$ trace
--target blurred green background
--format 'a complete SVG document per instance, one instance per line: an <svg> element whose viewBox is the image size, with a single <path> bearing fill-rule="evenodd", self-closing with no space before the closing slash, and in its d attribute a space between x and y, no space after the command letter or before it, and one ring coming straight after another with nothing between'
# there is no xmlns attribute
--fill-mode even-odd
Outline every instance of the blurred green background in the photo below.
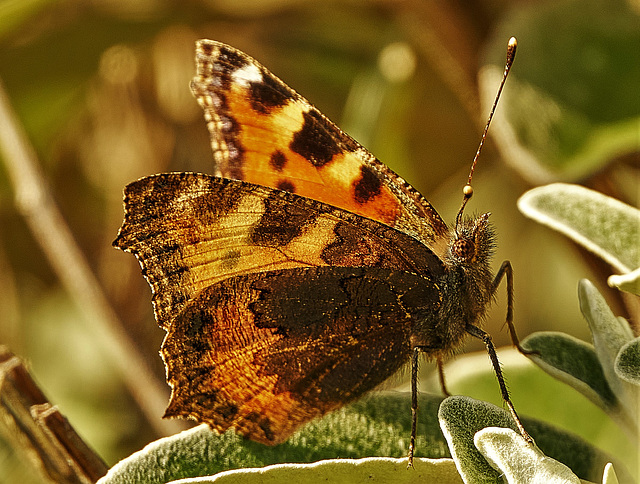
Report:
<svg viewBox="0 0 640 484"><path fill-rule="evenodd" d="M637 206L640 127L638 1L387 1L228 0L224 1L114 0L76 1L0 0L0 79L35 151L53 198L117 315L151 370L148 378L163 382L164 370L158 352L164 333L154 322L148 287L134 258L110 247L122 220L122 188L141 176L168 171L213 171L205 123L187 84L194 73L194 41L202 37L226 42L252 55L311 102L425 195L448 222L454 217L497 83L494 73L501 72L508 37L518 37L518 55L474 179L475 195L467 212L490 212L499 236L495 267L508 258L515 268L516 324L521 338L535 330L558 330L588 340L590 336L577 308L577 280L588 276L604 291L616 313L631 318L637 335L637 300L625 300L605 285L610 268L552 232L524 218L516 209L516 199L531 186L559 180L584 184ZM131 395L102 339L92 328L91 308L81 308L63 285L15 204L15 186L3 164L0 170L0 342L24 359L46 394L110 466L159 436ZM38 482L5 442L0 441L0 482ZM485 327L500 346L511 344L503 324L505 305L503 287ZM482 350L482 343L469 340L464 351Z"/></svg>

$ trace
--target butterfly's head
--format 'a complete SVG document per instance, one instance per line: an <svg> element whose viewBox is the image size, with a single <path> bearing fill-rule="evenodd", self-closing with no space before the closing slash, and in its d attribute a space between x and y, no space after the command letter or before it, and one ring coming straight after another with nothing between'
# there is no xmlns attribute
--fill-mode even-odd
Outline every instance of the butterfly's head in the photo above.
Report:
<svg viewBox="0 0 640 484"><path fill-rule="evenodd" d="M474 218L462 218L462 212L459 213L449 246L449 256L452 263L459 266L472 265L488 265L495 248L495 233L489 221L490 214L486 213Z"/></svg>

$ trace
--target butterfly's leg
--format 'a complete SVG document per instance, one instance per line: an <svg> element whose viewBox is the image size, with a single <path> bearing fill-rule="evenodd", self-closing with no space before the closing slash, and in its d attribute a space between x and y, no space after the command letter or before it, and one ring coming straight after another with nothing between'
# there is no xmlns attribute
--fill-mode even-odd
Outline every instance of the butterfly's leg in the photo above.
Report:
<svg viewBox="0 0 640 484"><path fill-rule="evenodd" d="M448 397L452 395L451 394L448 390L446 386L444 371L443 364L444 366L444 362L441 357L437 357L436 361L441 389L444 395Z"/></svg>
<svg viewBox="0 0 640 484"><path fill-rule="evenodd" d="M507 308L506 323L508 327L510 336L513 344L521 354L535 354L536 352L524 349L520 344L513 321L514 292L513 287L513 270L510 261L504 261L493 280L491 294L495 294L503 278L506 277L507 293Z"/></svg>
<svg viewBox="0 0 640 484"><path fill-rule="evenodd" d="M480 339L484 342L497 378L503 399L510 411L521 434L529 443L533 443L533 440L524 428L512 402L508 391L493 342L491 336L481 329L471 324L467 324L466 331L473 336Z"/></svg>
<svg viewBox="0 0 640 484"><path fill-rule="evenodd" d="M417 430L417 419L418 397L417 385L418 373L418 357L421 350L423 349L419 346L415 346L413 350L411 361L411 401L412 421L408 459L408 467L413 467L413 458L415 447L415 442Z"/></svg>
<svg viewBox="0 0 640 484"><path fill-rule="evenodd" d="M411 361L411 399L412 421L408 459L408 467L413 467L413 459L415 448L415 443L417 432L418 388L417 390L418 371L418 360L420 352L432 353L433 349L427 346L414 346ZM450 395L447 390L444 384L444 375L442 367L442 359L437 356L437 362L440 375L440 379L443 391L448 396Z"/></svg>

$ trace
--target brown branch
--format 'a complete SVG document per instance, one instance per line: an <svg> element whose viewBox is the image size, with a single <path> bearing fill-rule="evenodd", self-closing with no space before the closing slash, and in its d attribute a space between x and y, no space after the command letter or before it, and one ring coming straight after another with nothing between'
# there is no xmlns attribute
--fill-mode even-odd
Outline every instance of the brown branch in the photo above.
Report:
<svg viewBox="0 0 640 484"><path fill-rule="evenodd" d="M95 482L107 472L107 466L80 437L71 426L65 417L47 399L30 375L20 359L12 354L4 347L0 346L0 429L21 453L50 481L65 484L86 484Z"/></svg>

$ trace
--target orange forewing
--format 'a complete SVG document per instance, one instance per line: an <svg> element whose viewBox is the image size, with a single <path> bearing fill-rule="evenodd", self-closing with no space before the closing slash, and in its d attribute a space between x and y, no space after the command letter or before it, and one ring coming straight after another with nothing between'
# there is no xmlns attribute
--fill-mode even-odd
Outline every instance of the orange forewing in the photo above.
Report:
<svg viewBox="0 0 640 484"><path fill-rule="evenodd" d="M192 82L192 91L205 112L218 174L296 193L384 223L408 234L429 245L446 234L447 227L430 203L403 179L395 174L358 143L336 126L307 101L249 56L229 46L214 41L202 40L197 43L197 75Z"/></svg>

